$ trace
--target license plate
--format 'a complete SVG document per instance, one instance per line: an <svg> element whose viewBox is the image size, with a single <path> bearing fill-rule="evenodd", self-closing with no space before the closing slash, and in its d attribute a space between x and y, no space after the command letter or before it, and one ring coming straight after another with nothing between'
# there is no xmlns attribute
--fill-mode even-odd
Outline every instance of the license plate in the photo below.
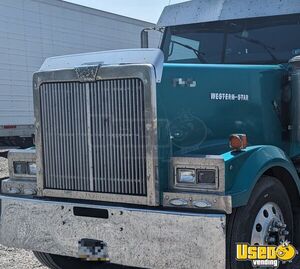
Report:
<svg viewBox="0 0 300 269"><path fill-rule="evenodd" d="M97 240L89 239L83 239L79 241L78 254L79 258L80 258L86 261L94 261L109 262L108 249L107 245L105 242Z"/></svg>

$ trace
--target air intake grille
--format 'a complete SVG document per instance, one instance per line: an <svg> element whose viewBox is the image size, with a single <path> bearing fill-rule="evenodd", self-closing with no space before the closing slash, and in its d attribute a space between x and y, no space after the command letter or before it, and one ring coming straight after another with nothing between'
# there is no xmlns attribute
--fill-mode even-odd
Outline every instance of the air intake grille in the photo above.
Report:
<svg viewBox="0 0 300 269"><path fill-rule="evenodd" d="M50 189L133 195L147 196L146 141L145 134L145 114L144 89L142 81L138 79L121 79L119 80L106 80L89 83L70 82L62 83L52 83L42 84L40 89L41 99L41 125L43 144L43 159L44 189Z"/></svg>

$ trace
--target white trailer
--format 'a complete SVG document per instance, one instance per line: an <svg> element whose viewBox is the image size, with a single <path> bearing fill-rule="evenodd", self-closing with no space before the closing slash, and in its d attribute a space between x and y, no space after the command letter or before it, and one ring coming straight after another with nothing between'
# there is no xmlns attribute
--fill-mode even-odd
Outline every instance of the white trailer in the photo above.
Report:
<svg viewBox="0 0 300 269"><path fill-rule="evenodd" d="M145 28L155 26L150 23L81 6L58 0L0 0L0 140L2 144L11 144L30 143L34 130L33 102L32 91L32 74L37 71L46 58L60 55L117 49L136 48L140 46L140 32ZM151 45L154 47L158 45L157 37Z"/></svg>

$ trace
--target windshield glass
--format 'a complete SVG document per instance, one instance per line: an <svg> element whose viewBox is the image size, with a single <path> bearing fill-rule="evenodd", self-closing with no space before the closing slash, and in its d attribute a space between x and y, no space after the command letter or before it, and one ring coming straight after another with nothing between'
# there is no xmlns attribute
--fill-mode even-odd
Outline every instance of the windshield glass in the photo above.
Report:
<svg viewBox="0 0 300 269"><path fill-rule="evenodd" d="M163 47L167 63L183 63L238 64L273 64L286 63L293 57L300 54L300 15L283 16L226 21L169 27L166 31Z"/></svg>

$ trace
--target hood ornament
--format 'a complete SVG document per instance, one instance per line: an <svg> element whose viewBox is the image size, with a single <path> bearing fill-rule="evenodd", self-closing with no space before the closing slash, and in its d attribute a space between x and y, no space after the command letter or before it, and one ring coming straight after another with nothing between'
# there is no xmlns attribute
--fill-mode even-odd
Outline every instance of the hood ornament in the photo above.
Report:
<svg viewBox="0 0 300 269"><path fill-rule="evenodd" d="M101 66L101 65L91 65L86 66L83 66L75 67L75 71L77 75L80 82L90 82L95 81L98 73L98 71Z"/></svg>

